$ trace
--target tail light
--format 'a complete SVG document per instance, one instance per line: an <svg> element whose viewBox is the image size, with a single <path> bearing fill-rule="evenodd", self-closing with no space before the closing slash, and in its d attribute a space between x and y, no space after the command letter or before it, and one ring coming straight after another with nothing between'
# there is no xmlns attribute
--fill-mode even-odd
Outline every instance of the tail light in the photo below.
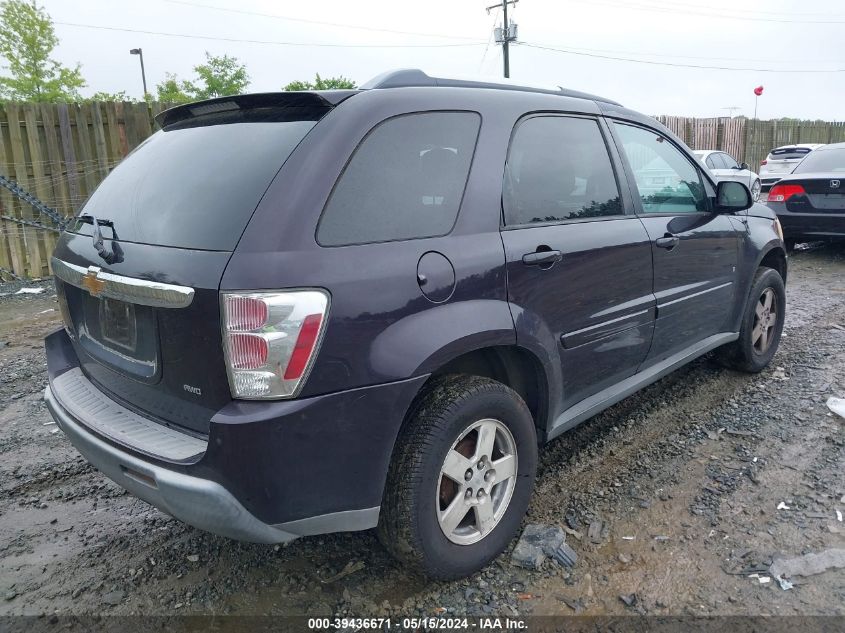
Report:
<svg viewBox="0 0 845 633"><path fill-rule="evenodd" d="M297 394L312 365L324 331L329 302L328 294L319 289L275 292L222 292L222 305L224 348L231 391L234 398L251 399L273 399L293 397Z"/></svg>
<svg viewBox="0 0 845 633"><path fill-rule="evenodd" d="M775 184L769 192L768 201L773 202L784 202L793 196L806 193L802 185L795 184Z"/></svg>
<svg viewBox="0 0 845 633"><path fill-rule="evenodd" d="M768 161L765 159L763 160L762 160L760 164L761 166L766 165Z"/></svg>

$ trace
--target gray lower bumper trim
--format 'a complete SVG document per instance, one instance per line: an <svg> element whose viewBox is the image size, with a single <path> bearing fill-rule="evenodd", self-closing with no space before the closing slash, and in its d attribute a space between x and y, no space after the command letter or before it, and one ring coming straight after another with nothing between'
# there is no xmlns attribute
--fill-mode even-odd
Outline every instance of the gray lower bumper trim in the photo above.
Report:
<svg viewBox="0 0 845 633"><path fill-rule="evenodd" d="M45 390L44 398L53 417L72 443L88 461L104 474L134 495L178 519L200 529L238 540L261 543L280 543L290 541L300 536L330 532L363 530L375 527L378 521L379 507L341 512L302 519L278 525L268 525L254 516L227 490L216 482L184 474L147 462L101 440L89 432L70 415L56 400L49 386Z"/></svg>
<svg viewBox="0 0 845 633"><path fill-rule="evenodd" d="M79 368L73 368L54 379L51 386L52 395L73 419L81 420L98 433L137 451L155 456L167 461L182 462L197 462L207 450L207 441L164 426L141 416L115 402L88 380Z"/></svg>

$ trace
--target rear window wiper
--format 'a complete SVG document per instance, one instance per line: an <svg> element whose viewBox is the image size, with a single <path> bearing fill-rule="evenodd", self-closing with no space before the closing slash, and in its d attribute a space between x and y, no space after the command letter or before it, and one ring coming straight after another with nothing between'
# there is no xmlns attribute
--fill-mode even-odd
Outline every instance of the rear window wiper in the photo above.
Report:
<svg viewBox="0 0 845 633"><path fill-rule="evenodd" d="M92 236L93 245L100 257L110 264L114 263L117 259L116 248L108 249L104 244L104 239L101 231L100 226L109 226L112 230L112 237L113 241L117 239L116 233L114 229L114 224L111 220L105 219L99 219L92 215L88 214L82 214L75 219L80 222L93 225L94 230Z"/></svg>

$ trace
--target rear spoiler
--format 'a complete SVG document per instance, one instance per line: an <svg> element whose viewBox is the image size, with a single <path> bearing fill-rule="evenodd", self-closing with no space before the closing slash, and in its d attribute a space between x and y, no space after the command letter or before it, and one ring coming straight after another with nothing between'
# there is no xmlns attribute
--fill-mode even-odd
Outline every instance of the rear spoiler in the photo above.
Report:
<svg viewBox="0 0 845 633"><path fill-rule="evenodd" d="M328 90L326 91L297 91L235 95L194 102L170 108L156 115L155 120L162 128L178 123L210 115L241 112L260 109L317 108L330 109L349 97L360 91L356 90Z"/></svg>

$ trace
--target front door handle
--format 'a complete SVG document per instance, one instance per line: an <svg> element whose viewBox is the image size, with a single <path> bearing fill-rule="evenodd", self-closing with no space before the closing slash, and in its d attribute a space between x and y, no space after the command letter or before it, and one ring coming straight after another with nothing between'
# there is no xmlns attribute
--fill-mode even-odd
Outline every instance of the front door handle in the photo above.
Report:
<svg viewBox="0 0 845 633"><path fill-rule="evenodd" d="M562 253L558 250L544 250L525 254L522 258L522 262L526 265L533 266L550 266L562 259Z"/></svg>
<svg viewBox="0 0 845 633"><path fill-rule="evenodd" d="M660 248L663 248L667 250L672 250L679 244L680 240L678 236L667 233L664 236L655 240L655 245Z"/></svg>

